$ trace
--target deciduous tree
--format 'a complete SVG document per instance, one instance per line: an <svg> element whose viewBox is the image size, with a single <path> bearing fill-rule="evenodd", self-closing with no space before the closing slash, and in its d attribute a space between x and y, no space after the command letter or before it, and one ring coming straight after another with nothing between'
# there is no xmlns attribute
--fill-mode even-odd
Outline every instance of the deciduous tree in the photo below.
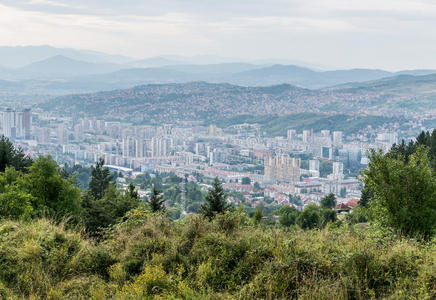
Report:
<svg viewBox="0 0 436 300"><path fill-rule="evenodd" d="M80 189L74 185L73 179L65 179L62 175L60 169L55 161L50 156L38 158L29 169L29 172L20 179L17 184L21 191L25 192L33 196L32 205L35 213L39 215L49 215L53 217L71 217L79 220L81 213L81 204Z"/></svg>
<svg viewBox="0 0 436 300"><path fill-rule="evenodd" d="M408 156L408 162L406 162L400 157L395 157L389 154L385 155L380 151L371 150L369 158L370 158L368 166L363 172L363 179L365 186L373 195L370 205L371 212L376 219L382 224L390 227L405 235L412 236L420 236L427 238L434 234L436 227L436 179L432 170L426 148L422 146L418 146L416 153ZM426 138L423 135L421 139Z"/></svg>
<svg viewBox="0 0 436 300"><path fill-rule="evenodd" d="M281 207L279 211L279 223L284 226L288 227L295 224L298 217L300 213L299 212L295 207L286 205L286 206Z"/></svg>
<svg viewBox="0 0 436 300"><path fill-rule="evenodd" d="M335 207L336 203L336 196L332 193L331 193L326 196L322 198L320 203L322 208L329 208L331 209Z"/></svg>
<svg viewBox="0 0 436 300"><path fill-rule="evenodd" d="M306 206L302 212L298 217L297 220L297 224L303 229L313 229L319 226L321 222L321 218L319 212L319 207L315 204L311 204L307 206Z"/></svg>

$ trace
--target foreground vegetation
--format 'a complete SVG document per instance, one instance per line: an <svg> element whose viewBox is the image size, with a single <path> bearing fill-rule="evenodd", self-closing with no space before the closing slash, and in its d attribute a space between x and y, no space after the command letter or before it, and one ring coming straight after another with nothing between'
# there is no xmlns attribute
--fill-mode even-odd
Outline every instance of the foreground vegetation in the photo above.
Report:
<svg viewBox="0 0 436 300"><path fill-rule="evenodd" d="M1 221L0 226L0 295L5 298L90 299L138 299L155 297L189 299L281 299L364 299L379 298L402 299L430 299L436 291L436 246L434 242L423 243L413 240L396 237L383 231L369 230L361 226L350 227L346 225L319 230L303 231L297 228L291 229L256 226L243 212L235 211L220 215L211 221L198 215L175 222L160 214L153 214L140 208L129 213L126 220L111 229L104 240L98 243L83 237L80 231L65 228L45 219L37 219L28 222L18 221Z"/></svg>
<svg viewBox="0 0 436 300"><path fill-rule="evenodd" d="M8 299L433 299L436 292L436 175L436 131L431 134L423 134L413 143L396 145L386 154L374 151L370 154L370 163L362 175L365 188L358 207L344 218L338 218L334 209L336 198L332 193L322 199L320 205L307 205L301 212L290 206L282 206L276 211L278 222L271 218L264 220L262 206L251 212L229 205L220 181L216 178L204 199L201 191L185 182L184 189L198 207L198 214L174 219L174 213L166 208L168 204L181 205L181 191L177 189L182 179L169 177L175 185L161 182L160 178L139 177L139 183L151 188L151 195L142 202L133 184L124 191L117 190L112 175L101 160L90 170L88 189L80 190L75 176L65 168L61 169L49 156L32 161L5 139L0 141L0 298ZM290 197L290 203L300 203L299 197ZM167 186L163 193L158 190Z"/></svg>

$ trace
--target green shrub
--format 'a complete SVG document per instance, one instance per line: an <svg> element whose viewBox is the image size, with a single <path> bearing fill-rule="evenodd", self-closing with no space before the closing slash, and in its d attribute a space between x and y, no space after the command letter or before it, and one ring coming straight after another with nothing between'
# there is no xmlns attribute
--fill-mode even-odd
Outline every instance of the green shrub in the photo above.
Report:
<svg viewBox="0 0 436 300"><path fill-rule="evenodd" d="M296 221L299 226L304 229L313 229L319 227L321 223L321 218L319 212L319 207L315 204L311 204L307 206L306 206L302 212L298 217Z"/></svg>
<svg viewBox="0 0 436 300"><path fill-rule="evenodd" d="M97 243L85 239L78 233L42 219L29 222L0 221L0 296L8 298L80 299L319 299L431 299L436 290L436 241L423 242L400 238L371 226L355 228L346 224L331 226L325 229L305 230L295 227L261 227L253 225L246 215L236 211L218 215L212 222L200 215L194 216L175 222L163 215L143 214L135 211L122 223L112 228L112 232Z"/></svg>
<svg viewBox="0 0 436 300"><path fill-rule="evenodd" d="M86 276L90 274L89 261L89 251L92 247L89 243L82 239L79 233L64 230L62 226L57 226L41 218L30 223L7 221L0 223L0 283L16 294L25 296L36 295L46 298L50 290L65 281L71 280L79 276Z"/></svg>
<svg viewBox="0 0 436 300"><path fill-rule="evenodd" d="M21 191L15 186L9 186L6 191L0 194L0 218L25 219L29 219L33 212L32 201L35 199L30 195Z"/></svg>

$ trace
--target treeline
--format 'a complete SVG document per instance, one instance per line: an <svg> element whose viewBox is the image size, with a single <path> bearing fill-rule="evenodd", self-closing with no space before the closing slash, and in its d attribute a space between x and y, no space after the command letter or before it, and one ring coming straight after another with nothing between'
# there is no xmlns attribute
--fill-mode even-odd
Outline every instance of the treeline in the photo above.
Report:
<svg viewBox="0 0 436 300"><path fill-rule="evenodd" d="M21 149L16 149L8 139L2 137L0 141L0 161L4 169L0 174L0 218L18 219L27 220L34 218L46 217L59 221L68 220L68 224L84 226L85 232L90 236L100 236L106 229L122 220L126 213L140 207L153 213L166 211L165 201L170 205L182 205L181 200L182 192L177 185L183 180L175 176L168 176L167 183L175 183L162 193L164 186L161 177L152 178L147 174L136 179L142 188L151 188L151 194L145 201L141 201L135 186L131 183L124 192L118 190L109 169L104 167L104 160L100 159L91 169L88 189L80 189L76 179L76 172L79 168L60 168L50 156L41 156L34 161L22 153ZM227 195L218 179L214 180L213 187L205 197L197 185L186 181L184 186L186 198L193 200L189 207L185 200L182 209L194 210L211 218L217 213L222 213L230 208L226 199Z"/></svg>
<svg viewBox="0 0 436 300"><path fill-rule="evenodd" d="M40 157L34 161L24 155L20 149L15 149L9 140L3 137L0 141L0 149L1 165L3 170L0 174L0 218L29 220L33 218L47 217L57 221L68 220L68 224L75 225L84 225L87 233L96 235L102 229L118 222L126 213L140 204L138 196L135 190L129 189L123 193L117 190L115 184L112 180L112 176L107 168L103 168L103 161L99 161L96 166L92 168L90 181L88 190L82 191L78 186L74 175L68 173L65 169L61 169L51 157Z"/></svg>
<svg viewBox="0 0 436 300"><path fill-rule="evenodd" d="M181 178L171 173L167 174L166 173L156 174L145 173L137 176L133 179L128 178L127 182L136 186L143 190L150 190L154 188L162 193L167 207L167 212L171 218L175 220L180 218L183 212L188 213L198 213L206 195L199 184L195 182L187 180L188 174L185 175L185 178ZM193 175L199 183L206 182L203 176L195 172Z"/></svg>

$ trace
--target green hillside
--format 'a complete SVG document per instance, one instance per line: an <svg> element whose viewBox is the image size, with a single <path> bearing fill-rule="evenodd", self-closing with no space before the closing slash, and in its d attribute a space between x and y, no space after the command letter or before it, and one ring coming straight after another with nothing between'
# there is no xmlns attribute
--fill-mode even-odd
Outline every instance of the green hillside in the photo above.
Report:
<svg viewBox="0 0 436 300"><path fill-rule="evenodd" d="M285 84L263 87L246 87L227 84L214 84L203 82L197 82L173 84L152 84L133 87L128 89L86 94L76 94L55 98L39 105L42 109L55 112L59 114L75 114L100 117L110 119L127 120L137 123L160 123L163 117L169 122L191 121L193 120L206 121L236 117L241 114L256 116L262 118L269 115L283 116L302 113L318 113L387 116L396 116L408 113L426 112L436 108L436 74L421 76L403 75L362 83L354 83L321 90L309 90Z"/></svg>
<svg viewBox="0 0 436 300"><path fill-rule="evenodd" d="M217 120L216 124L223 128L238 124L260 124L262 132L269 136L286 136L287 130L292 129L299 131L312 129L315 131L325 130L324 129L333 131L337 130L342 131L347 135L359 132L369 126L376 128L388 123L398 122L402 122L403 118L394 118L378 116L351 116L342 114L334 115L330 115L311 113L298 113L300 114L286 115L282 116L278 115L265 115L261 116L247 115L239 115L234 117Z"/></svg>

